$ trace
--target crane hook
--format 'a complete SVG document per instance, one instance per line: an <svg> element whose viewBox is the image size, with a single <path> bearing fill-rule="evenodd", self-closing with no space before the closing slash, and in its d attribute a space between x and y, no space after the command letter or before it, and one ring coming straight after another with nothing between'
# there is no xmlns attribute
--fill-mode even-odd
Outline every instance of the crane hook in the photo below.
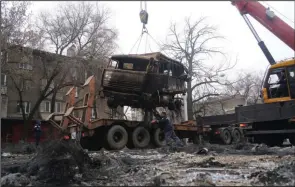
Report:
<svg viewBox="0 0 295 187"><path fill-rule="evenodd" d="M148 23L148 19L147 6L145 1L145 7L143 10L142 5L142 1L140 1L140 8L141 8L140 12L139 16L140 14L140 20L143 24L143 27L146 27L144 26Z"/></svg>

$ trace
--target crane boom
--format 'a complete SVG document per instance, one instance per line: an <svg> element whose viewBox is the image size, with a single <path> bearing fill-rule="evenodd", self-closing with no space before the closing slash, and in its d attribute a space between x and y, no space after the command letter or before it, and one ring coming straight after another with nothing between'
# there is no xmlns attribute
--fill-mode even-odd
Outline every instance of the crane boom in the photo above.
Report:
<svg viewBox="0 0 295 187"><path fill-rule="evenodd" d="M239 1L232 1L232 3L239 11L242 15L248 14L250 15L265 27L287 45L292 49L295 50L295 30L290 26L282 20L279 17L272 14L271 13L268 8L266 8L261 4L257 1L237 0Z"/></svg>

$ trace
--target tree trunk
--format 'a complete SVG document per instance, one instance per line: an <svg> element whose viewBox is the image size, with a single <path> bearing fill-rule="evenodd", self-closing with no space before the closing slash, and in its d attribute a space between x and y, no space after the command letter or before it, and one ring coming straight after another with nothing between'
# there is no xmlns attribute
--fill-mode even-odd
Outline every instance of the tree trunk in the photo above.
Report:
<svg viewBox="0 0 295 187"><path fill-rule="evenodd" d="M55 111L55 105L57 93L57 91L54 91L52 95L51 104L51 111L49 112L54 113Z"/></svg>
<svg viewBox="0 0 295 187"><path fill-rule="evenodd" d="M188 120L193 120L193 110L192 95L191 84L190 80L187 84L187 110Z"/></svg>

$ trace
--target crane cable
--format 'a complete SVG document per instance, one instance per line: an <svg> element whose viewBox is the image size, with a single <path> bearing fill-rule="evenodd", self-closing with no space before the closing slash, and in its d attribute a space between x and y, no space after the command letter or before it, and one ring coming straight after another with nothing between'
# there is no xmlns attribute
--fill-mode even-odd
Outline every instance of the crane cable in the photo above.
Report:
<svg viewBox="0 0 295 187"><path fill-rule="evenodd" d="M146 26L146 25L148 22L147 4L147 3L148 2L144 1L144 6L143 8L143 3L141 0L140 2L140 11L139 16L140 14L140 20L142 24L142 31L139 37L136 41L132 48L131 49L129 53L130 54L136 45L138 43L137 49L136 51L136 55L137 53L139 48L144 34L146 34L145 49L145 54L148 46L150 51L152 51L151 48L148 38L149 36L161 49L161 45L150 35ZM166 55L165 51L163 51ZM138 42L139 41L139 44Z"/></svg>

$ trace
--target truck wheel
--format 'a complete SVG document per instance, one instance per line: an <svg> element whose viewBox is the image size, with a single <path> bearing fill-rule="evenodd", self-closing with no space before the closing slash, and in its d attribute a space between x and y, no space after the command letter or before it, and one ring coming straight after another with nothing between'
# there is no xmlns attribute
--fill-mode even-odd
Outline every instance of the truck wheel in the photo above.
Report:
<svg viewBox="0 0 295 187"><path fill-rule="evenodd" d="M153 133L153 142L156 147L160 147L165 146L165 136L163 131L159 128L158 128L154 130Z"/></svg>
<svg viewBox="0 0 295 187"><path fill-rule="evenodd" d="M232 136L233 142L238 143L240 143L242 139L242 135L241 131L237 128L234 128L232 132Z"/></svg>
<svg viewBox="0 0 295 187"><path fill-rule="evenodd" d="M232 140L232 137L229 129L227 128L225 128L221 130L220 137L221 135L221 140L222 140L224 144L228 145L231 144Z"/></svg>
<svg viewBox="0 0 295 187"><path fill-rule="evenodd" d="M133 131L132 136L132 141L135 148L144 148L148 146L150 141L150 135L148 131L147 132L146 128L142 127L138 127Z"/></svg>
<svg viewBox="0 0 295 187"><path fill-rule="evenodd" d="M128 140L128 134L124 127L123 127L119 125L115 125L108 130L107 135L107 143L110 148L110 149L117 150L123 149L126 145Z"/></svg>

